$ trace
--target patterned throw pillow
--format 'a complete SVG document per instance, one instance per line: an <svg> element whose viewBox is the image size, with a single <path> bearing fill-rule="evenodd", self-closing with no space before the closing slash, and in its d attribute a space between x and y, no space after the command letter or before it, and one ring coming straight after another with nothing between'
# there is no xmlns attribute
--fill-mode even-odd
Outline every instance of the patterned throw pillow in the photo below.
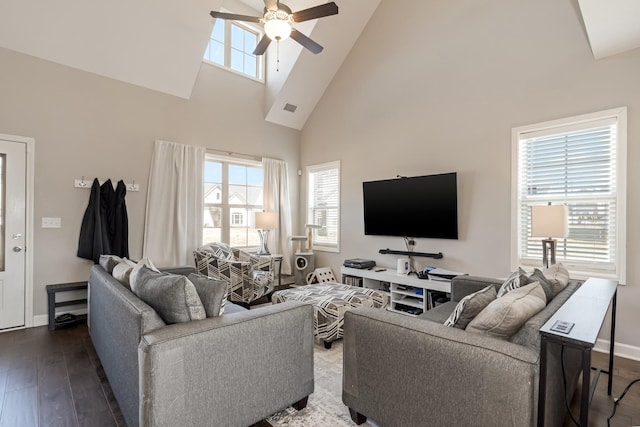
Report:
<svg viewBox="0 0 640 427"><path fill-rule="evenodd" d="M552 286L553 292L554 297L566 287L569 281L569 273L567 269L560 263L551 266L544 270L543 274Z"/></svg>
<svg viewBox="0 0 640 427"><path fill-rule="evenodd" d="M531 282L527 276L526 277L526 272L519 266L518 270L510 274L500 288L497 293L497 297L499 298L511 291L527 284Z"/></svg>
<svg viewBox="0 0 640 427"><path fill-rule="evenodd" d="M206 317L216 317L222 315L224 312L227 299L227 283L224 281L212 279L204 275L192 273L187 277L194 285L206 312Z"/></svg>
<svg viewBox="0 0 640 427"><path fill-rule="evenodd" d="M468 295L461 299L454 310L446 321L444 322L444 326L453 327L461 329L465 329L471 320L496 298L496 291L494 285L489 285L481 290Z"/></svg>
<svg viewBox="0 0 640 427"><path fill-rule="evenodd" d="M509 292L504 296L493 301L472 320L467 327L466 331L490 336L505 340L508 339L519 330L521 326L533 316L545 308L546 304L546 298L543 290L541 286L537 281L520 287Z"/></svg>
<svg viewBox="0 0 640 427"><path fill-rule="evenodd" d="M158 273L143 265L137 275L137 285L134 293L155 310L165 323L169 324L187 322L193 320L201 320L206 318L206 312L193 283L186 276L164 273Z"/></svg>

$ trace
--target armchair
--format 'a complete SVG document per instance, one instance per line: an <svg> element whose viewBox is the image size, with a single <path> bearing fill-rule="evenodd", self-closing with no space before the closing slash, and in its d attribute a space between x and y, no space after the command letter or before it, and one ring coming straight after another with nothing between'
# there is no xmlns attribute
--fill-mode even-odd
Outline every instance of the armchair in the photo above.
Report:
<svg viewBox="0 0 640 427"><path fill-rule="evenodd" d="M222 280L227 283L228 299L233 302L247 307L254 301L266 295L269 299L275 288L274 276L275 268L274 258L267 256L257 256L230 246L224 243L211 243L195 250L194 255L197 272L218 280Z"/></svg>

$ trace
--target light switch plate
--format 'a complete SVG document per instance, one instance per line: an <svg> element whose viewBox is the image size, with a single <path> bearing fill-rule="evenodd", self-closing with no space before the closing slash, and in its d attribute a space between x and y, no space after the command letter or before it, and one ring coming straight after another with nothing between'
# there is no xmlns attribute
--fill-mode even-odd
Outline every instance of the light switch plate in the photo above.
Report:
<svg viewBox="0 0 640 427"><path fill-rule="evenodd" d="M42 228L61 228L61 218L57 217L42 217L42 222L41 224Z"/></svg>

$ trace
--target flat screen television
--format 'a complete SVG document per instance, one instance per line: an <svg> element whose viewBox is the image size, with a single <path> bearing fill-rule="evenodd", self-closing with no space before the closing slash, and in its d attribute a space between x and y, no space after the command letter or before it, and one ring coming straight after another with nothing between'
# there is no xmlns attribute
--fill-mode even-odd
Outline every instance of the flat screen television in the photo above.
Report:
<svg viewBox="0 0 640 427"><path fill-rule="evenodd" d="M394 236L451 239L458 239L457 190L457 173L442 174L363 182L364 219L365 235Z"/></svg>

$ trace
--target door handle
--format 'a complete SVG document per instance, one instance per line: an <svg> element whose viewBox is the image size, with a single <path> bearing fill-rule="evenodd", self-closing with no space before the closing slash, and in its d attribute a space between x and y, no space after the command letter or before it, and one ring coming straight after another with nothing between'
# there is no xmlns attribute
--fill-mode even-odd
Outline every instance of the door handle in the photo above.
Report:
<svg viewBox="0 0 640 427"><path fill-rule="evenodd" d="M19 246L14 246L13 249L13 251L17 253L17 252L21 252L23 248Z"/></svg>

